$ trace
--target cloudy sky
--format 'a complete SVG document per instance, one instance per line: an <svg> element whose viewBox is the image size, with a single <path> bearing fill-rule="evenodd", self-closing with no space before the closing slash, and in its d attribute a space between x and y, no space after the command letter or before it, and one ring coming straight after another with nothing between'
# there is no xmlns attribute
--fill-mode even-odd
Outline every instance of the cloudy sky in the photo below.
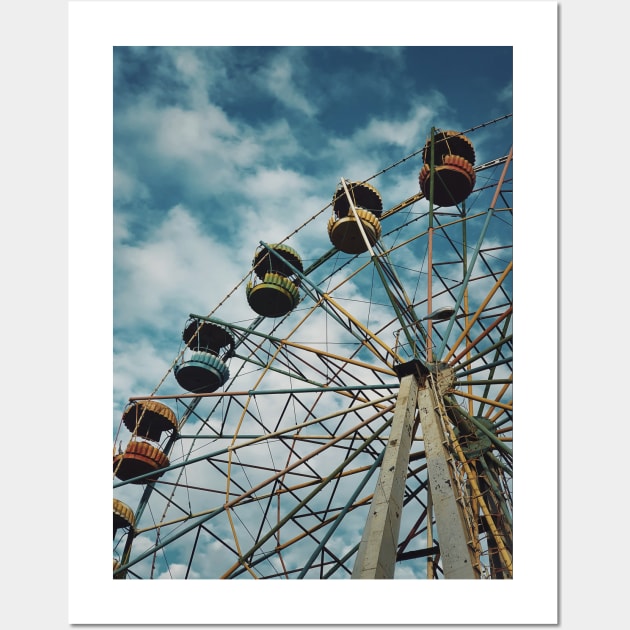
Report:
<svg viewBox="0 0 630 630"><path fill-rule="evenodd" d="M512 142L512 47L115 47L113 51L114 141L113 322L113 437L115 450L126 445L130 435L121 424L121 413L131 396L182 394L171 369L182 351L181 333L191 313L211 316L246 329L258 318L245 300L245 284L258 245L285 241L298 252L306 269L332 248L326 229L331 198L342 177L352 182L373 178L386 210L418 193L419 154L432 127L471 131L478 165L507 155ZM219 577L233 565L233 557L223 552L221 539L236 538L235 546L251 536L261 513L243 508L238 516L242 530L234 537L234 524L218 517L212 522L212 535L189 570L186 562L193 538L178 538L151 567L151 556L134 569L139 577ZM391 324L391 306L371 267L331 289L349 275L349 257L338 254L312 276L320 291L330 291L364 325L376 331L390 347L401 327ZM239 434L268 432L338 411L340 401L301 398L302 409L287 404L284 396L255 398ZM310 313L307 299L282 330L274 319L255 323L259 331L281 337L308 313L308 321L293 339L319 349L343 353L352 341L332 318ZM421 317L426 315L426 240L396 249L396 270ZM233 359L229 369L240 377L227 387L234 390L294 387L273 370L257 385L264 356L251 349L247 367ZM304 384L372 383L359 365L336 378L309 365L300 369ZM330 546L339 557L349 551L366 515L349 513ZM226 428L239 414L202 403L186 426L189 432L203 431L200 420L212 424L221 411ZM382 241L390 248L410 237L399 226L409 220L421 233L419 218L426 215L426 200L391 227ZM262 577L302 563L312 547L290 549L281 561L262 561L256 569ZM246 466L261 466L270 458L279 468L286 447L276 445L243 449ZM331 448L303 471L293 470L294 483L318 470L323 476L338 463ZM255 469L233 467L227 490L252 488L260 479ZM225 487L225 479L210 479L192 464L186 472L188 486ZM197 441L191 450L170 453L173 464L219 448ZM142 491L136 486L118 485L115 495L135 507ZM343 506L359 483L354 479L337 485L334 499ZM425 577L423 562L398 567L396 578ZM326 488L311 502L310 509L323 508L334 496ZM510 219L494 237L498 246L511 240ZM189 493L193 513L208 506L207 497L195 498ZM155 521L164 507L160 497L147 511ZM134 554L152 543L142 535L134 543ZM375 357L364 351L354 358L373 364ZM352 427L342 424L326 429L337 434ZM279 367L294 370L297 354ZM185 409L180 401L171 405L179 418ZM369 468L375 453L356 461ZM397 383L394 377L380 374L381 383ZM283 529L284 540L300 531ZM436 249L435 261L448 256ZM448 306L454 296L442 295ZM445 250L458 246L444 241ZM305 456L306 448L290 457ZM348 577L341 570L332 577Z"/></svg>

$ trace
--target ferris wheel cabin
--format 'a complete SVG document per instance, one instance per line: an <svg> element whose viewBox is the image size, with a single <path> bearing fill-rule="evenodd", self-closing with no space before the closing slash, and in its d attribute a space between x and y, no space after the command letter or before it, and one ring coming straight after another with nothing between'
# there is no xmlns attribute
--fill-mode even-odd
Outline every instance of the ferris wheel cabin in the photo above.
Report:
<svg viewBox="0 0 630 630"><path fill-rule="evenodd" d="M128 430L134 435L140 437L156 442L159 442L162 432L177 430L177 420L173 411L167 406L157 401L148 400L144 401L133 401L126 408L123 413L123 421Z"/></svg>
<svg viewBox="0 0 630 630"><path fill-rule="evenodd" d="M354 254L362 253L368 250L368 245L373 246L381 236L381 227L379 219L383 208L381 196L377 189L367 183L354 182L348 184L348 195L343 184L338 187L333 197L333 214L328 223L328 234L333 245L339 250L345 253ZM351 209L351 200L355 210Z"/></svg>
<svg viewBox="0 0 630 630"><path fill-rule="evenodd" d="M113 465L114 472L117 478L124 481L132 480L145 474L156 473L150 477L144 477L130 483L143 484L157 480L163 473L159 470L169 466L169 461L167 456L158 448L146 442L133 440L129 442L125 451L114 456Z"/></svg>
<svg viewBox="0 0 630 630"><path fill-rule="evenodd" d="M424 163L419 173L419 181L420 187L426 199L432 199L436 205L446 207L458 205L468 197L474 188L476 181L474 166L476 157L474 147L467 137L454 131L439 131L433 137L433 143L429 137L424 147L422 154ZM430 180L433 173L433 188Z"/></svg>
<svg viewBox="0 0 630 630"><path fill-rule="evenodd" d="M261 316L274 318L286 315L296 307L300 299L298 274L303 272L303 268L301 258L295 250L288 246L281 244L269 245L269 250L264 247L258 249L252 262L254 275L251 281L246 286L247 301L252 309Z"/></svg>
<svg viewBox="0 0 630 630"><path fill-rule="evenodd" d="M182 335L183 340L189 350L193 351L189 359L177 365L174 370L176 380L184 389L192 393L212 393L225 384L229 378L229 370L225 360L232 354L234 347L234 340L232 336L227 330L216 324L208 322L201 322L194 318L187 323Z"/></svg>

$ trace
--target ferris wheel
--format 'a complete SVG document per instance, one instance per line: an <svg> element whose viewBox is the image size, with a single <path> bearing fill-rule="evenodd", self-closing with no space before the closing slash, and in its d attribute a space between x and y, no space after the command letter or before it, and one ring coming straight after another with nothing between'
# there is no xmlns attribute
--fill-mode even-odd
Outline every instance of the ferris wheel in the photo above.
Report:
<svg viewBox="0 0 630 630"><path fill-rule="evenodd" d="M478 148L501 127L511 139L511 114L462 131L430 128L423 146L375 175L358 173L331 183L330 204L303 221L281 242L261 240L240 283L208 314L192 313L182 322L180 351L154 391L131 396L119 422L114 442L114 579L352 579L410 577L433 579L512 579L512 144L480 161ZM295 244L298 236L314 230L327 235L330 250L315 260ZM405 199L387 199L382 192L393 175L415 178L418 193ZM232 322L222 316L227 303L239 302L250 318Z"/></svg>

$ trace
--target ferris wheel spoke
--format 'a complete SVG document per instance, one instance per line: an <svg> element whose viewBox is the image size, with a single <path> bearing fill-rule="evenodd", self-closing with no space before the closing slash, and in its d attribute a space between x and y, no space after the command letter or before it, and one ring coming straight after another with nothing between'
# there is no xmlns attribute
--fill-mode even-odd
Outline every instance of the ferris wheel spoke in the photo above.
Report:
<svg viewBox="0 0 630 630"><path fill-rule="evenodd" d="M478 396L461 391L456 391L455 394L462 397L471 399L471 400L485 403L493 407L507 410L512 411L512 403L502 403L496 400L489 399Z"/></svg>
<svg viewBox="0 0 630 630"><path fill-rule="evenodd" d="M330 504L322 513L322 517L318 517L318 522L309 529L303 526L299 522L304 515L295 514L291 522L303 532L286 542L276 544L276 549L256 556L256 558L248 562L249 567L253 567L261 562L270 558L293 545L300 543L306 538L312 538L317 545L315 549L301 571L296 571L298 579L305 577L309 570L323 566L323 564L316 564L315 560L318 555L330 555L334 561L338 561L337 556L325 545L342 522L343 517L350 511L365 504L369 500L369 496L357 501L358 496L380 462L378 457L371 466L344 472L337 476L337 480L346 475L351 474L355 475L359 472L368 472L360 480L353 494L343 508L331 508ZM315 538L315 533L326 528L324 536L319 540ZM234 571L231 577L236 577L243 572L242 568ZM316 515L310 509L307 514ZM327 515L332 512L332 516Z"/></svg>
<svg viewBox="0 0 630 630"><path fill-rule="evenodd" d="M444 362L449 362L453 356L455 352L479 318L490 301L503 282L511 272L512 268L512 262L510 262L484 299L478 309L468 321L462 332L457 339L452 345L444 357ZM437 356L441 356L447 339L453 323L449 321L449 326Z"/></svg>
<svg viewBox="0 0 630 630"><path fill-rule="evenodd" d="M508 343L511 345L512 336L503 332L500 340L488 347L478 350L483 339L489 336L492 331L496 328L507 318L511 317L512 311L512 307L510 306L501 314L488 326L484 327L481 333L467 344L456 356L451 357L449 364L454 366L463 367L473 362L475 359L469 356L463 361L463 357L469 355L473 349L477 349L477 358Z"/></svg>
<svg viewBox="0 0 630 630"><path fill-rule="evenodd" d="M356 488L345 505L335 518L331 527L330 526L318 545L306 562L304 567L297 577L299 578L305 577L315 559L324 549L326 544L341 523L345 515L355 506L355 502L367 483L372 477L374 472L380 464L382 460L383 450L380 455L376 457L373 463L357 485Z"/></svg>
<svg viewBox="0 0 630 630"><path fill-rule="evenodd" d="M459 309L461 304L464 299L470 277L471 277L476 261L486 236L494 211L501 186L511 162L512 149L510 151L509 158L504 165L497 187L494 193L492 201L486 215L477 243L467 267L461 291L455 306L455 310ZM448 339L452 326L452 321L446 332L445 339L442 343L438 351L438 356L442 355L445 349L446 340ZM507 271L511 268L511 261L502 275L497 281L492 293L499 287ZM454 348L461 342L461 338L456 342L448 353L452 353Z"/></svg>
<svg viewBox="0 0 630 630"><path fill-rule="evenodd" d="M224 578L230 575L232 571L236 570L241 562L246 559L251 557L257 550L295 515L300 510L307 504L329 483L368 446L370 442L374 440L391 424L391 420L385 422L368 438L328 475L303 499L294 507L252 547L241 556L241 560L230 568L222 577ZM288 468L298 466L302 461L298 460ZM311 457L320 449L317 449L308 456ZM337 441L341 438L336 438L331 441Z"/></svg>

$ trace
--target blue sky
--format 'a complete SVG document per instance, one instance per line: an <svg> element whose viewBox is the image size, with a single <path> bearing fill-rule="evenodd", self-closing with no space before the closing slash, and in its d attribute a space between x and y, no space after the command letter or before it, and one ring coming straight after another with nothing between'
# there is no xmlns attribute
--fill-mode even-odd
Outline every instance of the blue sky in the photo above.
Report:
<svg viewBox="0 0 630 630"><path fill-rule="evenodd" d="M324 212L342 176L352 182L366 180L422 148L431 128L466 130L493 123L471 133L478 165L508 154L512 140L512 77L512 47L115 47L113 53L114 139L114 295L114 441L124 447L130 435L120 428L121 412L130 396L182 394L170 368L181 350L181 333L190 313L210 315L247 328L257 317L246 303L243 282L260 241L271 243L285 241L299 252L306 268L331 248L325 225L331 210ZM333 293L364 325L379 331L388 345L395 334L382 288L368 269ZM421 157L417 155L374 180L386 210L417 193ZM398 273L414 302L419 303L426 286L426 244L416 244L396 250ZM312 318L299 342L342 353L350 341L330 321ZM171 545L152 575L158 577L184 577L186 550L193 542L183 539ZM284 397L257 402L260 419L282 414L282 423L309 420L306 407L291 414L282 409ZM192 568L192 577L217 577L231 565L227 559L218 572L203 572L222 552L215 538ZM315 276L322 291L343 276L349 258L339 255ZM353 532L358 531L365 516L349 516L336 533L339 555L351 548ZM139 499L139 487L123 485L114 494L133 507ZM398 567L397 578L423 577L423 563ZM250 447L242 457L253 462L282 455ZM511 220L493 237L498 245L511 240ZM288 386L273 374L260 385L260 389ZM248 533L259 516L243 511L242 527ZM242 489L255 485L255 472L243 468ZM258 329L281 337L274 320L267 320ZM205 443L179 455L179 461L204 453ZM228 386L237 391L253 384L244 376ZM217 409L204 409L188 426L206 414L208 423L217 417ZM191 466L191 476L201 485L214 484ZM392 247L401 236L393 227L383 241ZM227 523L215 525L214 538L229 535ZM315 408L321 416L338 408L327 402ZM308 301L292 315L295 324L308 308ZM360 369L345 378L366 383ZM413 208L420 218L426 210L426 201ZM172 405L179 417L184 409L180 401ZM355 356L367 362L375 359L364 352ZM311 383L317 381L317 374L304 371ZM352 486L338 494L345 500ZM441 296L446 306L453 297ZM145 543L138 538L133 550ZM423 304L419 316L428 314ZM254 421L251 432L260 430Z"/></svg>

